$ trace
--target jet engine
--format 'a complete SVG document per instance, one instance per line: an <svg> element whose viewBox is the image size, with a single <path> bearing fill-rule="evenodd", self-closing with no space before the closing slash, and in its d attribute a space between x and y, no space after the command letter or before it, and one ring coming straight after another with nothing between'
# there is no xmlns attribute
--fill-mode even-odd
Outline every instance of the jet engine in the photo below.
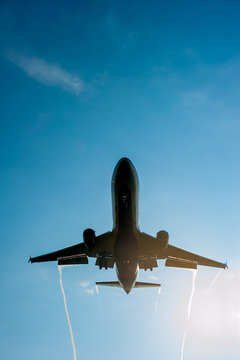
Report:
<svg viewBox="0 0 240 360"><path fill-rule="evenodd" d="M95 231L93 229L87 228L89 229L85 229L83 233L83 241L85 245L88 249L91 249L93 246L94 245L96 236L95 235Z"/></svg>
<svg viewBox="0 0 240 360"><path fill-rule="evenodd" d="M161 250L164 251L165 251L168 245L169 240L169 236L168 232L167 232L163 230L162 230L158 232L156 238L160 245Z"/></svg>

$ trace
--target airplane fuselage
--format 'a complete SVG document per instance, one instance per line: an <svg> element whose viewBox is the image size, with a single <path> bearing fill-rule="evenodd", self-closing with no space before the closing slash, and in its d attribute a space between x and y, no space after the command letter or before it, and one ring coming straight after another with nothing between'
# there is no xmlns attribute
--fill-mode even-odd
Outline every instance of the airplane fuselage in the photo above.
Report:
<svg viewBox="0 0 240 360"><path fill-rule="evenodd" d="M138 248L137 235L139 231L138 222L138 178L136 170L131 161L126 158L122 158L117 164L113 173L112 182L113 222L113 232L115 233L114 252L114 257L116 265L116 271L118 279L121 285L128 294L134 286L138 275Z"/></svg>

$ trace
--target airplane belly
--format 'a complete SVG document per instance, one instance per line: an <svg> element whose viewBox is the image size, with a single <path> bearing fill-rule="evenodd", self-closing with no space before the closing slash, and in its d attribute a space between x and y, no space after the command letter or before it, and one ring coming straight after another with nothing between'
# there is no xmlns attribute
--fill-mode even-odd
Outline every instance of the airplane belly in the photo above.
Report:
<svg viewBox="0 0 240 360"><path fill-rule="evenodd" d="M126 292L129 293L134 286L136 282L138 274L138 264L136 259L117 259L116 264L116 271L118 279L121 285Z"/></svg>
<svg viewBox="0 0 240 360"><path fill-rule="evenodd" d="M114 257L116 260L122 260L137 259L138 257L138 245L137 240L134 234L132 233L123 232L123 233L117 235L115 240L114 253Z"/></svg>
<svg viewBox="0 0 240 360"><path fill-rule="evenodd" d="M116 271L118 279L121 285L128 294L134 286L138 275L138 246L136 238L133 233L121 232L123 233L118 234L115 241L114 255L116 266Z"/></svg>

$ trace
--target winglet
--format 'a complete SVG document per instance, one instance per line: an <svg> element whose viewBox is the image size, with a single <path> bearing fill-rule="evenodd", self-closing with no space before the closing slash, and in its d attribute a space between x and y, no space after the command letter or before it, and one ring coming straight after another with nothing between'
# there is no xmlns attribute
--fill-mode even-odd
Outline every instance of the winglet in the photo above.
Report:
<svg viewBox="0 0 240 360"><path fill-rule="evenodd" d="M228 270L228 265L226 260L226 263L224 265L224 269L226 269L227 268Z"/></svg>
<svg viewBox="0 0 240 360"><path fill-rule="evenodd" d="M32 261L32 259L30 255L28 262L29 263L33 262Z"/></svg>

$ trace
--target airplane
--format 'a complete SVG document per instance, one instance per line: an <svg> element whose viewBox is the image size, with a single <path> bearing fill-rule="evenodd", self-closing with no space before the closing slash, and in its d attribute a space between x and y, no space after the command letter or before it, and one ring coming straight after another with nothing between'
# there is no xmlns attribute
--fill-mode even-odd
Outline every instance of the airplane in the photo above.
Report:
<svg viewBox="0 0 240 360"><path fill-rule="evenodd" d="M71 265L88 264L88 257L92 257L96 258L96 265L101 269L113 268L115 263L118 281L100 282L96 282L96 285L118 287L122 287L128 295L133 288L148 287L160 287L161 285L157 283L136 282L139 273L139 269L152 270L158 266L157 260L165 259L165 266L189 269L197 269L197 265L201 265L226 269L227 264L206 258L174 246L169 244L169 233L163 230L159 231L155 237L140 231L139 226L138 197L139 182L137 173L133 164L128 158L124 157L119 160L114 170L112 178L112 197L113 219L113 230L96 236L94 230L89 228L83 231L83 242L66 248L43 255L29 258L29 262L33 263L38 262L53 261L57 261L59 265Z"/></svg>

